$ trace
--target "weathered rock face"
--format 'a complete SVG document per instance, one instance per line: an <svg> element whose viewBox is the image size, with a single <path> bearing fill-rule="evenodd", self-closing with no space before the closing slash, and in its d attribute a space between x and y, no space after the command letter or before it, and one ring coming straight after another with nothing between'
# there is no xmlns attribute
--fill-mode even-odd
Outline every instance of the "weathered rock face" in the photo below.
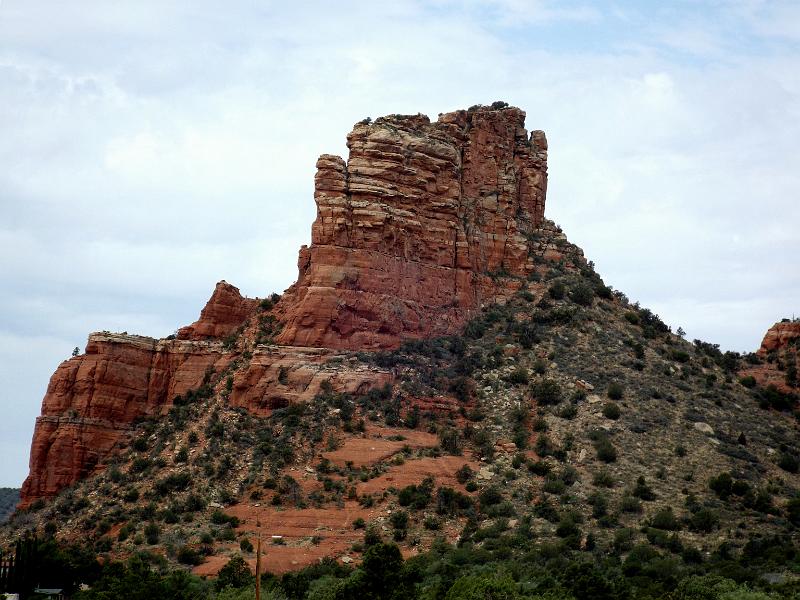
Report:
<svg viewBox="0 0 800 600"><path fill-rule="evenodd" d="M348 358L331 350L278 346L258 347L247 366L235 373L229 403L233 406L243 407L253 414L266 415L276 408L281 408L293 403L309 401L321 391L322 384L327 382L339 393L362 394L374 386L392 382L393 377L390 372L366 366L356 360L350 362Z"/></svg>
<svg viewBox="0 0 800 600"><path fill-rule="evenodd" d="M63 362L51 378L34 431L30 460L30 473L22 488L21 506L26 506L37 498L50 496L79 479L88 475L127 433L132 422L140 417L159 414L172 403L174 397L201 385L208 369L222 369L230 359L220 343L161 340L137 336L97 333L89 337L85 354Z"/></svg>
<svg viewBox="0 0 800 600"><path fill-rule="evenodd" d="M214 292L201 313L199 320L194 323L179 330L177 336L180 339L201 340L223 338L233 333L257 310L258 300L241 297L239 289L223 280L217 283Z"/></svg>
<svg viewBox="0 0 800 600"><path fill-rule="evenodd" d="M765 356L770 352L783 350L789 345L791 341L800 338L800 321L782 321L776 323L768 330L763 339L757 354Z"/></svg>
<svg viewBox="0 0 800 600"><path fill-rule="evenodd" d="M287 345L358 349L394 347L405 337L422 337L454 332L480 304L501 300L520 285L506 276L524 276L532 269L527 236L542 223L546 189L546 141L543 132L535 131L529 136L524 126L525 113L517 108L481 109L444 114L433 124L424 116L392 116L356 125L348 137L349 161L325 154L318 160L314 191L318 214L312 228L312 245L300 250L298 282L287 291L281 304L285 326L277 341Z"/></svg>
<svg viewBox="0 0 800 600"><path fill-rule="evenodd" d="M795 370L800 369L800 321L791 321L785 320L774 324L766 333L759 349L755 352L763 361L759 364L745 364L739 372L740 377L752 376L761 387L773 386L783 393L798 393L797 381L790 385L790 378L786 374L793 363Z"/></svg>

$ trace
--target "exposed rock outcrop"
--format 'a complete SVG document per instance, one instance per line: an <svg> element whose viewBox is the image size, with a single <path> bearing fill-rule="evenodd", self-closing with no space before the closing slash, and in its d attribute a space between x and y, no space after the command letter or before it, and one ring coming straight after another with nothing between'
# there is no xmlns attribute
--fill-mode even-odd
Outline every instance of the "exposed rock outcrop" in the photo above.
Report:
<svg viewBox="0 0 800 600"><path fill-rule="evenodd" d="M792 341L800 338L800 321L793 321L785 320L776 323L767 331L757 352L761 356L766 357L770 352L784 350Z"/></svg>
<svg viewBox="0 0 800 600"><path fill-rule="evenodd" d="M179 330L176 336L180 339L201 340L223 338L232 334L255 312L258 306L258 300L242 297L239 289L223 280L217 283L213 294L201 312L200 317L196 322Z"/></svg>
<svg viewBox="0 0 800 600"><path fill-rule="evenodd" d="M277 341L290 345L356 349L396 347L402 339L451 333L464 323L471 310L505 297L520 285L514 277L523 277L532 269L528 237L543 221L547 177L546 172L547 143L541 130L529 135L524 126L525 112L515 108L481 108L444 114L433 124L424 116L391 116L357 124L348 136L349 158L346 164L340 157L324 155L318 160L314 194L318 210L312 229L312 245L300 250L298 282L287 291L282 302L285 326Z"/></svg>
<svg viewBox="0 0 800 600"><path fill-rule="evenodd" d="M219 342L201 342L170 340L157 340L145 337L105 333L90 334L85 353L62 363L51 378L35 428L30 457L30 473L21 490L22 507L38 498L50 496L79 479L88 475L128 432L131 425L137 418L159 414L172 403L174 397L201 385L207 371L224 367L230 359Z"/></svg>
<svg viewBox="0 0 800 600"><path fill-rule="evenodd" d="M762 361L758 364L748 364L740 370L740 377L752 376L761 387L773 386L783 393L797 393L800 382L796 374L800 369L800 321L783 320L774 324L766 333L756 354ZM795 374L792 378L791 373Z"/></svg>

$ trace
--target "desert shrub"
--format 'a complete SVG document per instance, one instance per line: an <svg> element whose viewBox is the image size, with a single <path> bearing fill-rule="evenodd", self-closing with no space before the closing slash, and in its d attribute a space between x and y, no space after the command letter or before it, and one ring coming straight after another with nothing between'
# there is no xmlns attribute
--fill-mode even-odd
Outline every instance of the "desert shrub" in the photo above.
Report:
<svg viewBox="0 0 800 600"><path fill-rule="evenodd" d="M144 533L147 544L152 545L156 545L159 541L160 533L160 529L156 523L151 522L146 525L144 529Z"/></svg>
<svg viewBox="0 0 800 600"><path fill-rule="evenodd" d="M619 405L613 402L607 402L602 409L602 413L606 418L614 420L619 419L621 412Z"/></svg>
<svg viewBox="0 0 800 600"><path fill-rule="evenodd" d="M577 304L584 306L590 306L593 301L595 293L592 287L585 284L581 283L574 286L570 289L570 299Z"/></svg>
<svg viewBox="0 0 800 600"><path fill-rule="evenodd" d="M623 398L624 392L624 388L621 383L617 382L613 382L608 385L607 391L607 396L612 400L619 400Z"/></svg>
<svg viewBox="0 0 800 600"><path fill-rule="evenodd" d="M239 519L234 516L228 515L221 510L217 508L212 514L211 518L211 522L216 525L230 525L233 527L238 527L239 523Z"/></svg>
<svg viewBox="0 0 800 600"><path fill-rule="evenodd" d="M472 499L469 497L448 487L440 487L437 491L437 503L436 510L438 514L443 515L447 514L456 515L472 506Z"/></svg>
<svg viewBox="0 0 800 600"><path fill-rule="evenodd" d="M215 585L218 590L222 590L226 588L244 588L251 584L254 578L252 574L249 566L241 555L236 555L227 562L218 573Z"/></svg>
<svg viewBox="0 0 800 600"><path fill-rule="evenodd" d="M455 472L455 476L458 482L463 485L468 481L474 477L474 471L466 464L465 464Z"/></svg>
<svg viewBox="0 0 800 600"><path fill-rule="evenodd" d="M680 529L680 525L670 506L655 513L650 521L650 526L654 528L670 531L675 531Z"/></svg>
<svg viewBox="0 0 800 600"><path fill-rule="evenodd" d="M678 362L685 363L689 361L690 357L689 353L683 350L677 349L672 349L670 353L672 359Z"/></svg>
<svg viewBox="0 0 800 600"><path fill-rule="evenodd" d="M754 388L756 385L756 378L751 375L747 375L746 377L740 377L738 382L744 386L744 387L749 388Z"/></svg>
<svg viewBox="0 0 800 600"><path fill-rule="evenodd" d="M709 487L721 500L727 500L732 493L733 481L730 473L724 472L715 477L711 477L709 480Z"/></svg>
<svg viewBox="0 0 800 600"><path fill-rule="evenodd" d="M248 538L244 538L240 540L240 548L242 552L253 552L254 548L253 545Z"/></svg>
<svg viewBox="0 0 800 600"><path fill-rule="evenodd" d="M551 284L548 289L548 293L552 299L559 300L564 298L566 292L566 288L563 282L559 280L557 280Z"/></svg>
<svg viewBox="0 0 800 600"><path fill-rule="evenodd" d="M620 508L621 512L634 513L638 513L642 511L642 507L641 503L639 499L630 495L624 495L621 501Z"/></svg>
<svg viewBox="0 0 800 600"><path fill-rule="evenodd" d="M611 474L607 470L601 469L594 474L593 481L593 485L599 487L612 488L614 485L614 480Z"/></svg>
<svg viewBox="0 0 800 600"><path fill-rule="evenodd" d="M191 475L187 472L181 472L172 474L163 479L156 482L154 489L158 495L163 497L172 492L181 491L188 487L192 480Z"/></svg>
<svg viewBox="0 0 800 600"><path fill-rule="evenodd" d="M712 509L704 507L700 509L691 516L690 521L690 527L694 530L699 532L708 533L714 530L718 526L719 520L719 516L717 512Z"/></svg>
<svg viewBox="0 0 800 600"><path fill-rule="evenodd" d="M188 545L184 545L179 548L176 558L182 564L194 566L201 565L204 561L204 557L202 553Z"/></svg>
<svg viewBox="0 0 800 600"><path fill-rule="evenodd" d="M792 473L798 473L798 470L800 470L800 463L795 455L788 452L782 452L777 463L780 468L787 472Z"/></svg>
<svg viewBox="0 0 800 600"><path fill-rule="evenodd" d="M401 489L398 494L398 502L401 506L408 507L419 510L427 507L430 502L434 485L434 481L431 477L427 477L418 485L410 485Z"/></svg>
<svg viewBox="0 0 800 600"><path fill-rule="evenodd" d="M500 491L496 486L488 486L481 491L478 498L482 509L484 510L488 507L500 503L503 499L502 493Z"/></svg>
<svg viewBox="0 0 800 600"><path fill-rule="evenodd" d="M515 385L524 385L528 384L529 378L528 370L521 366L518 366L509 376L509 382Z"/></svg>
<svg viewBox="0 0 800 600"><path fill-rule="evenodd" d="M573 404L568 404L560 410L558 416L561 418L568 420L574 419L577 416L578 412L577 406Z"/></svg>
<svg viewBox="0 0 800 600"><path fill-rule="evenodd" d="M392 526L396 529L405 529L408 527L409 517L408 513L403 510L399 510L392 512L389 519Z"/></svg>
<svg viewBox="0 0 800 600"><path fill-rule="evenodd" d="M617 451L610 439L606 436L601 436L593 443L597 454L598 459L606 463L611 463L616 461L617 457Z"/></svg>
<svg viewBox="0 0 800 600"><path fill-rule="evenodd" d="M648 484L643 476L640 476L637 481L631 493L635 497L639 498L645 501L650 501L655 500L656 496L655 494Z"/></svg>
<svg viewBox="0 0 800 600"><path fill-rule="evenodd" d="M560 385L556 381L549 379L544 379L532 386L532 392L533 396L540 405L546 405L557 404L561 401L562 394Z"/></svg>

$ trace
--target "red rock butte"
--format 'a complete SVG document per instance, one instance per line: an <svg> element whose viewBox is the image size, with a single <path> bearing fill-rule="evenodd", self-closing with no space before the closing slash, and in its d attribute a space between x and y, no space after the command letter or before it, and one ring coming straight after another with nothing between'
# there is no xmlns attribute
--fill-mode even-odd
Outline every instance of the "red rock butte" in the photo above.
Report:
<svg viewBox="0 0 800 600"><path fill-rule="evenodd" d="M21 507L50 496L95 471L127 439L134 420L165 413L177 397L206 383L222 385L208 376L222 372L247 348L251 357L235 370L227 402L259 414L313 397L326 380L340 391L357 392L392 379L391 373L348 360L329 360L343 350L371 350L397 347L403 340L455 333L481 305L507 300L533 268L532 234L543 225L547 179L547 143L543 131L526 131L524 111L499 104L442 114L433 124L425 115L393 115L356 124L347 139L349 159L324 154L317 162L314 198L318 207L310 245L299 250L299 277L273 308L265 310L256 299L243 298L236 287L220 281L197 322L178 331L177 339L157 339L106 332L91 334L84 354L62 362L50 380L32 442L29 475L22 488ZM274 329L267 345L259 336L266 321ZM245 340L235 348L221 341L233 335Z"/></svg>

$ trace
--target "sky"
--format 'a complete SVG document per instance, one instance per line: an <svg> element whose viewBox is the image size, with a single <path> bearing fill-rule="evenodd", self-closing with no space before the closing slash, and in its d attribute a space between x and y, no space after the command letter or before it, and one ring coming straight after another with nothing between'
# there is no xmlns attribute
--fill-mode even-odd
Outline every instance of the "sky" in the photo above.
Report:
<svg viewBox="0 0 800 600"><path fill-rule="evenodd" d="M177 1L0 0L0 446L0 486L19 486L26 475L32 430L51 373L94 330L113 330L162 337L195 320L217 281L225 278L251 297L283 290L295 280L298 247L311 239L314 164L319 153L346 154L345 136L359 119L394 113L430 115L502 99L527 111L527 129L545 129L549 143L549 183L546 212L587 254L607 283L658 313L672 328L732 350L753 351L771 323L800 311L800 3L750 0L671 1L395 0L391 2Z"/></svg>

